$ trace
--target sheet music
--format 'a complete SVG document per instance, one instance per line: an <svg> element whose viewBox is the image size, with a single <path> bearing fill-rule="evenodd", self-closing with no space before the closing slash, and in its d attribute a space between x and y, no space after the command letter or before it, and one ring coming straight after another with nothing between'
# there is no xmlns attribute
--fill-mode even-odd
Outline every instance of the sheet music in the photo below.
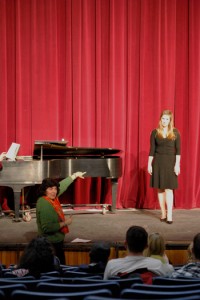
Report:
<svg viewBox="0 0 200 300"><path fill-rule="evenodd" d="M12 143L6 154L6 158L14 161L15 160L20 147L20 144L14 143Z"/></svg>
<svg viewBox="0 0 200 300"><path fill-rule="evenodd" d="M91 240L84 239L76 238L70 242L72 243L76 243L77 242L82 243L91 242Z"/></svg>

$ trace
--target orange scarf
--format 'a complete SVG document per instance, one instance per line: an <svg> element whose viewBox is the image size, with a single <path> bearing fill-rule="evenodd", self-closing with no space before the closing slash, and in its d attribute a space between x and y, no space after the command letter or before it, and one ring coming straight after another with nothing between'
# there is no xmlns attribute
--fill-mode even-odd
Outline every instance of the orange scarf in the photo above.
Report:
<svg viewBox="0 0 200 300"><path fill-rule="evenodd" d="M49 202L51 204L58 215L59 218L59 222L63 222L65 221L65 217L60 203L58 197L57 197L53 200L52 200L46 196L43 196L43 198ZM61 228L60 229L61 232L65 234L69 232L68 226L67 225Z"/></svg>

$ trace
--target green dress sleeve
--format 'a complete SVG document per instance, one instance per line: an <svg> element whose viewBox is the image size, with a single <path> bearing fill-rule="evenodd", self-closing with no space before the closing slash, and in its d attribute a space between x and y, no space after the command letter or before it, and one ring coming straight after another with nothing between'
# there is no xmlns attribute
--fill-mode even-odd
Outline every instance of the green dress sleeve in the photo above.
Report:
<svg viewBox="0 0 200 300"><path fill-rule="evenodd" d="M58 197L66 191L69 186L73 181L74 180L70 177L72 176L68 176L68 177L64 179L59 182L60 186L60 190L58 196Z"/></svg>

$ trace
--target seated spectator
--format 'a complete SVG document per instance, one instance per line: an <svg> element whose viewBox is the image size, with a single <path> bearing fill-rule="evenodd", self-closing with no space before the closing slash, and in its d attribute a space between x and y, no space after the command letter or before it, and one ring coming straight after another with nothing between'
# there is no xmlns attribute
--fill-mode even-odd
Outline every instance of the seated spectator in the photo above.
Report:
<svg viewBox="0 0 200 300"><path fill-rule="evenodd" d="M149 235L148 242L148 246L144 251L144 256L153 258L158 259L163 263L169 263L169 261L167 256L165 253L165 242L163 236L158 233L152 233ZM173 272L173 268L172 266L172 270Z"/></svg>
<svg viewBox="0 0 200 300"><path fill-rule="evenodd" d="M5 154L4 156L4 153L1 153L0 156L0 171L2 171L3 167L2 163L1 162L4 158ZM3 216L2 207L1 206L1 202L0 204L0 217Z"/></svg>
<svg viewBox="0 0 200 300"><path fill-rule="evenodd" d="M5 159L6 159L6 152L2 152L0 155L0 172L3 168L3 166L1 162L2 161Z"/></svg>
<svg viewBox="0 0 200 300"><path fill-rule="evenodd" d="M191 242L188 247L187 250L188 259L187 262L189 263L195 261L194 255L192 251L193 246L193 242Z"/></svg>
<svg viewBox="0 0 200 300"><path fill-rule="evenodd" d="M0 187L0 217L5 215L3 214L6 213L11 214L12 217L13 215L13 213L10 208L11 207L13 206L14 209L14 198L13 191L11 197L10 195L10 190L12 191L12 189L8 187L2 187L4 186ZM6 159L6 152L2 152L0 155L0 171L4 170L3 169L3 166L2 161ZM11 201L11 205L7 203L9 202L7 201Z"/></svg>
<svg viewBox="0 0 200 300"><path fill-rule="evenodd" d="M24 251L20 259L19 265L17 266L15 270L11 272L19 277L22 277L26 275L31 275L35 277L35 278L39 278L41 273L49 272L52 271L59 270L59 261L57 257L55 257L53 248L50 242L44 237L37 237L30 242Z"/></svg>
<svg viewBox="0 0 200 300"><path fill-rule="evenodd" d="M90 264L86 265L80 265L79 269L78 270L83 272L101 274L99 273L104 273L105 268L108 261L108 259L110 255L110 247L108 244L102 243L98 243L93 245L89 254L90 258Z"/></svg>
<svg viewBox="0 0 200 300"><path fill-rule="evenodd" d="M193 244L191 244L192 250L191 250L193 255L192 262L190 262L183 266L179 269L173 272L171 275L172 278L182 277L191 278L200 278L200 233L199 233L195 235L193 240Z"/></svg>
<svg viewBox="0 0 200 300"><path fill-rule="evenodd" d="M108 279L113 276L121 276L125 274L130 274L137 271L139 269L146 269L154 274L164 276L172 273L173 269L169 264L163 264L160 260L149 257L144 257L143 252L147 246L148 238L148 234L145 229L139 226L132 226L127 230L126 237L125 245L127 249L127 256L123 258L111 259L107 264L104 274L104 279Z"/></svg>

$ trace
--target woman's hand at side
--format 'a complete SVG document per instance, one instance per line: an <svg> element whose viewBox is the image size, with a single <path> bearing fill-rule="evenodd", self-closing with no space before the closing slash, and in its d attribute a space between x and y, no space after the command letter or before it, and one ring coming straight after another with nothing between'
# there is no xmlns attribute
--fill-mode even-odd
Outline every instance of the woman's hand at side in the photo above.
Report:
<svg viewBox="0 0 200 300"><path fill-rule="evenodd" d="M180 174L180 164L176 163L174 167L174 171L177 176Z"/></svg>
<svg viewBox="0 0 200 300"><path fill-rule="evenodd" d="M62 227L70 225L72 222L72 215L68 216L70 217L65 218L65 221L60 222L60 228L62 228Z"/></svg>
<svg viewBox="0 0 200 300"><path fill-rule="evenodd" d="M72 215L71 215L66 218L64 224L65 222L65 226L70 225L72 222Z"/></svg>
<svg viewBox="0 0 200 300"><path fill-rule="evenodd" d="M150 175L152 175L152 165L153 157L151 156L149 156L148 161L148 165L147 170Z"/></svg>

